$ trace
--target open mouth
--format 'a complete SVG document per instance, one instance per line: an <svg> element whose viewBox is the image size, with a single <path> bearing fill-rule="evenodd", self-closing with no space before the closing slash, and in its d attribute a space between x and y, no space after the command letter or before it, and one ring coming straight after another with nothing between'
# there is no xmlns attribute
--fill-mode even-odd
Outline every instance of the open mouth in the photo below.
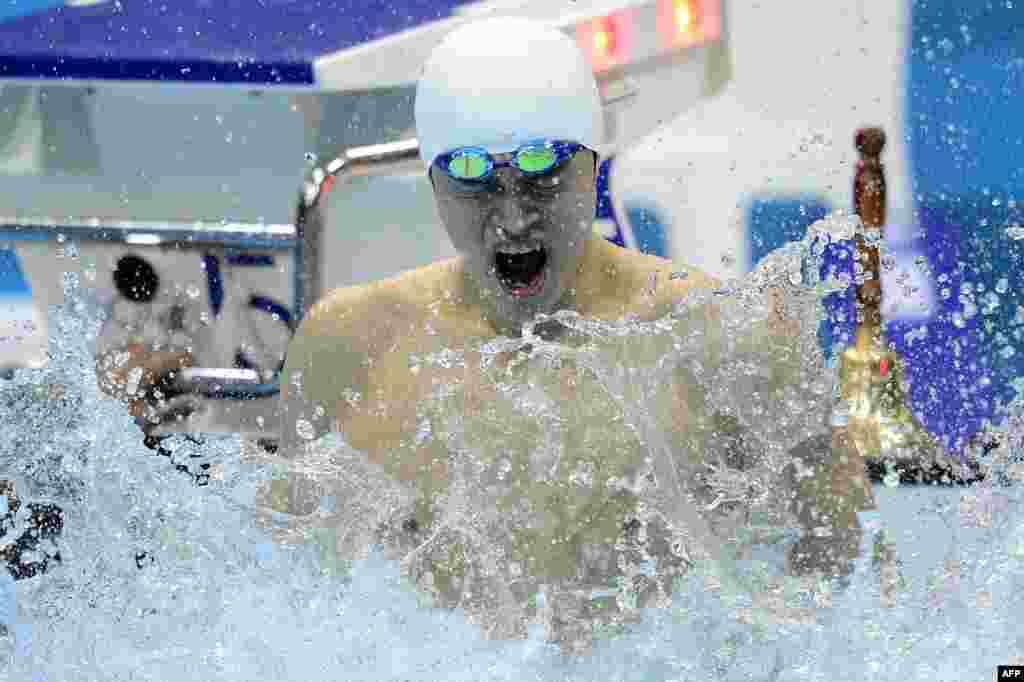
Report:
<svg viewBox="0 0 1024 682"><path fill-rule="evenodd" d="M495 257L495 268L496 274L503 287L512 295L519 297L535 295L540 292L544 284L547 253L545 246L535 243L522 245L518 244L506 244L498 247Z"/></svg>

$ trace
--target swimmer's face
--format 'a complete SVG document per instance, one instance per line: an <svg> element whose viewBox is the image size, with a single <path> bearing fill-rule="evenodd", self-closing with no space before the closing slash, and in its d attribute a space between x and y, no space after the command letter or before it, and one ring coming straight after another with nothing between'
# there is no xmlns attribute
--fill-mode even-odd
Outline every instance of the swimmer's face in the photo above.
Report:
<svg viewBox="0 0 1024 682"><path fill-rule="evenodd" d="M527 176L510 167L499 167L487 181L468 182L456 180L435 166L430 171L440 216L456 249L460 252L485 297L489 299L499 322L518 328L539 313L552 313L564 304L567 292L574 287L578 265L595 216L596 197L595 176L597 155L586 149L581 150L548 173L538 176ZM496 159L503 160L509 155L499 155Z"/></svg>

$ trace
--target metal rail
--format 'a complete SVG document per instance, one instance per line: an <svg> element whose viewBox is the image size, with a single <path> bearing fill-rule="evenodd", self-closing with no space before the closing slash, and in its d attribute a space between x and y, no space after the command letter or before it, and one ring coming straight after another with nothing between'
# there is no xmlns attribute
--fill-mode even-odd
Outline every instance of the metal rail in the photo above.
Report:
<svg viewBox="0 0 1024 682"><path fill-rule="evenodd" d="M423 170L417 139L411 139L391 143L350 148L325 165L313 168L308 174L299 197L295 226L295 316L299 322L324 294L323 264L327 196L353 178L395 175ZM261 381L257 373L233 368L196 368L179 374L173 386L174 393L193 394L214 400L249 400L275 397L279 391L279 378L269 384ZM169 405L168 409L178 409L178 405Z"/></svg>

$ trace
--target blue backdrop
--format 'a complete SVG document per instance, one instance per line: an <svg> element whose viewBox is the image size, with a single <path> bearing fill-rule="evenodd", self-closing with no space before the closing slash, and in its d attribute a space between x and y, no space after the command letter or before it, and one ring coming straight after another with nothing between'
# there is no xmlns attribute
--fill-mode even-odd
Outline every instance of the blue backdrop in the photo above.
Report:
<svg viewBox="0 0 1024 682"><path fill-rule="evenodd" d="M999 408L1015 396L1012 382L1024 372L1024 312L1020 286L1024 275L1024 242L1011 238L1006 230L1024 222L1024 165L1020 161L1024 147L1024 2L968 2L949 0L912 0L906 90L906 117L916 218L921 236L906 249L927 255L940 311L926 323L926 340L909 342L906 333L921 327L921 322L889 321L886 331L890 342L908 361L912 408L929 428L955 448L990 419L1001 420ZM830 208L813 196L753 201L748 219L754 260L785 241L801 237L809 224ZM852 336L855 317L853 292L826 300L831 319L822 328L822 341L832 353ZM852 274L852 258L839 258L839 251L853 252L849 244L829 248L824 267Z"/></svg>

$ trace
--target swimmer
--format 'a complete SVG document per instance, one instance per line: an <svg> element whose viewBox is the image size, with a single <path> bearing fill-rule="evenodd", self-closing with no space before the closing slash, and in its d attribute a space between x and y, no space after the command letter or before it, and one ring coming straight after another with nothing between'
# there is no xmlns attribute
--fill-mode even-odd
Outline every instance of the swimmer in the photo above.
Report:
<svg viewBox="0 0 1024 682"><path fill-rule="evenodd" d="M726 344L768 359L773 390L782 391L800 364L792 352L800 324L785 315L778 291L768 292L776 308L744 339L730 339L711 293L720 284L693 268L680 273L670 261L619 248L594 234L595 178L604 133L601 103L593 74L573 41L557 31L519 19L492 19L457 27L426 61L416 93L416 132L440 217L459 256L369 284L332 291L312 308L289 346L282 383L282 456L293 464L292 472L265 495L265 504L303 524L334 524L339 552L354 557L366 543L381 543L401 559L406 574L441 605L461 608L495 636L522 636L527 621L543 613L550 637L571 651L584 645L605 612L622 621L637 602L600 592L598 585L628 585L644 604L663 596L691 562L674 525L687 502L668 485L664 497L675 512L661 515L638 502L652 476L666 487L658 455L645 462L653 443L628 426L630 396L646 400L628 380L623 386L626 402L616 400L601 372L648 364L673 354L679 339L697 329L703 347L687 357L713 358ZM767 487L806 530L790 559L793 572L846 573L860 543L856 511L874 507L863 464L842 430L823 428L791 451L792 464ZM755 468L761 454L733 416L715 410L692 363L679 362L666 372L646 406L666 437L688 490L708 492L692 474L719 458L719 475ZM626 337L588 333L563 322L537 326L531 344L522 344L524 326L558 311L570 311L572 319L604 323L672 321L672 331ZM717 536L744 523L739 513L709 521ZM333 520L325 520L317 504L332 493L336 502ZM743 506L719 497L703 507L718 512ZM781 401L781 393L766 394L760 401Z"/></svg>

